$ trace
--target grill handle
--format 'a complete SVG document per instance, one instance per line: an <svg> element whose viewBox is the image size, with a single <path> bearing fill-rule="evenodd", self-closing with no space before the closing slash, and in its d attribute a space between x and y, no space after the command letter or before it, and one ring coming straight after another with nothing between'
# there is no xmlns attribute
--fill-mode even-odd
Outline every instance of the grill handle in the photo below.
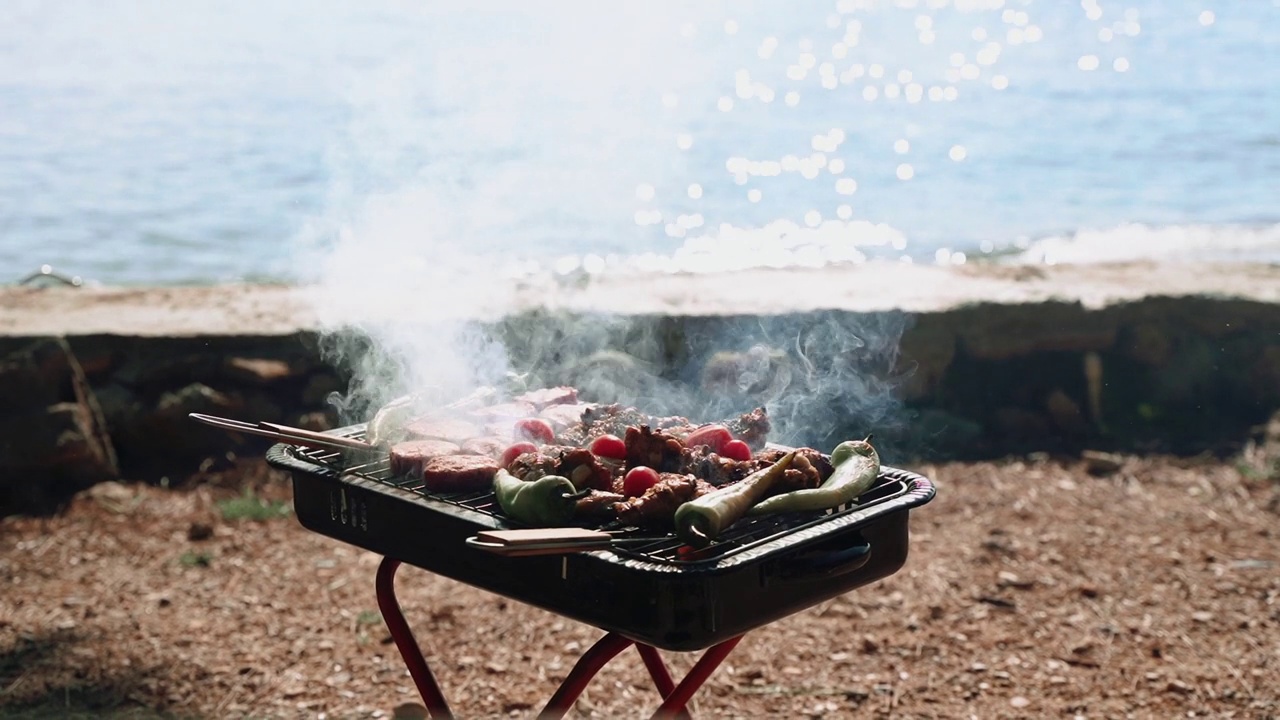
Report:
<svg viewBox="0 0 1280 720"><path fill-rule="evenodd" d="M855 536L853 545L842 544L839 549L812 552L789 559L782 569L780 574L785 579L792 580L828 578L844 575L858 570L865 566L871 557L871 545L863 539L860 533Z"/></svg>

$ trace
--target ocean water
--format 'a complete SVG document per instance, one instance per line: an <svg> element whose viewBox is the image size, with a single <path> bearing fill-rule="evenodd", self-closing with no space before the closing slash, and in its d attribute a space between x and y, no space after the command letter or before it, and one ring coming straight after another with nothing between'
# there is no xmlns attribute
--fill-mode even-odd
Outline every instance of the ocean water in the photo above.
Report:
<svg viewBox="0 0 1280 720"><path fill-rule="evenodd" d="M373 254L368 265L482 266L518 273L630 270L717 272L747 266L853 262L1087 262L1155 257L1280 262L1280 0L1019 0L508 2L161 0L8 1L0 4L0 283L12 282L43 265L105 284L309 281L334 273L334 259Z"/></svg>

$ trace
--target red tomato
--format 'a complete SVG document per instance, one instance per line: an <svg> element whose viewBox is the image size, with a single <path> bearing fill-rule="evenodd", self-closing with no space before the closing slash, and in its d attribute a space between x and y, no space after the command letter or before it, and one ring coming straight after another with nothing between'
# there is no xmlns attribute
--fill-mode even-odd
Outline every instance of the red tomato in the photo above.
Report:
<svg viewBox="0 0 1280 720"><path fill-rule="evenodd" d="M622 460L626 460L627 449L624 441L616 436L612 435L602 435L591 442L589 448L592 453L600 457Z"/></svg>
<svg viewBox="0 0 1280 720"><path fill-rule="evenodd" d="M738 461L748 461L752 459L752 454L751 450L747 444L740 440L734 439L724 444L718 454L723 457Z"/></svg>
<svg viewBox="0 0 1280 720"><path fill-rule="evenodd" d="M500 466L503 468L509 468L514 460L521 455L538 451L537 448L532 442L518 442L507 448L502 454L500 460Z"/></svg>
<svg viewBox="0 0 1280 720"><path fill-rule="evenodd" d="M649 467L637 466L628 471L624 477L623 488L625 496L636 497L643 495L645 491L659 482L660 478L658 472Z"/></svg>
<svg viewBox="0 0 1280 720"><path fill-rule="evenodd" d="M540 418L526 418L516 421L514 428L514 437L520 440L528 440L545 444L553 442L555 438L554 430L548 421Z"/></svg>
<svg viewBox="0 0 1280 720"><path fill-rule="evenodd" d="M734 439L728 428L722 425L707 425L696 429L686 437L684 444L688 447L709 446L713 452L719 454L724 445L730 442Z"/></svg>

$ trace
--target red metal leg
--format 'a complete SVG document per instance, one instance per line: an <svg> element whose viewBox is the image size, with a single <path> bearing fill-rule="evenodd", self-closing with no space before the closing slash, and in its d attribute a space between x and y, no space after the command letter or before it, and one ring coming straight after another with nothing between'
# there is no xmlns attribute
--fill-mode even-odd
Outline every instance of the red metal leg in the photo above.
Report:
<svg viewBox="0 0 1280 720"><path fill-rule="evenodd" d="M731 652L743 637L739 636L725 641L708 649L680 683L672 692L667 694L661 706L654 714L652 718L673 718L684 712L688 702L692 697Z"/></svg>
<svg viewBox="0 0 1280 720"><path fill-rule="evenodd" d="M636 647L661 697L665 700L675 689L675 684L662 658L657 649L651 646L637 643ZM678 720L689 720L690 716L687 710L682 709L677 715Z"/></svg>
<svg viewBox="0 0 1280 720"><path fill-rule="evenodd" d="M385 556L378 569L376 577L376 595L381 614L423 700L430 718L454 718L452 713L405 619L395 595L394 576L401 562Z"/></svg>
<svg viewBox="0 0 1280 720"><path fill-rule="evenodd" d="M563 717L573 705L589 683L602 667L634 642L615 633L607 633L581 656L575 666L546 705L538 717L546 720Z"/></svg>
<svg viewBox="0 0 1280 720"><path fill-rule="evenodd" d="M566 714L601 668L634 643L648 671L664 701L653 718L688 718L687 703L741 640L741 635L709 648L679 684L675 685L658 651L652 646L640 644L614 633L608 633L584 653L541 712L539 718L561 718ZM377 573L376 591L379 608L395 643L425 704L429 717L438 719L454 717L405 619L395 595L394 576L402 562L384 556Z"/></svg>

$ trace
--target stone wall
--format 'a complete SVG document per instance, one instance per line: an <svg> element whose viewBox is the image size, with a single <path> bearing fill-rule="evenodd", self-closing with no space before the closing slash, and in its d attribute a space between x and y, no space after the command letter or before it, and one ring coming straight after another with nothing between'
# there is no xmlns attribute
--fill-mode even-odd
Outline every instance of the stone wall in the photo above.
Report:
<svg viewBox="0 0 1280 720"><path fill-rule="evenodd" d="M1280 406L1280 300L1203 293L1183 296L1158 295L1087 304L1072 298L1009 302L952 302L932 308L898 302L909 310L785 308L769 312L595 312L525 307L476 325L506 346L514 369L529 372L531 383L572 383L596 399L635 402L660 412L714 415L766 405L789 441L828 446L841 439L874 433L887 458L901 465L920 458L983 458L1037 451L1075 453L1088 449L1187 454L1233 451ZM61 325L44 313L0 329L0 512L47 510L90 483L118 476L155 482L174 481L266 450L267 441L208 428L187 418L192 411L322 429L340 421L326 397L347 387L347 369L326 364L317 349L317 335L278 302L263 302L276 313L273 323L209 311L194 325L156 323L156 307L140 291L128 302L147 304L148 322L130 325L128 306L105 309L86 294L64 296L95 314L92 323L68 317L66 334L45 332ZM59 296L26 294L22 301L44 309ZM199 289L203 302L218 291ZM165 290L178 305L183 294Z"/></svg>

